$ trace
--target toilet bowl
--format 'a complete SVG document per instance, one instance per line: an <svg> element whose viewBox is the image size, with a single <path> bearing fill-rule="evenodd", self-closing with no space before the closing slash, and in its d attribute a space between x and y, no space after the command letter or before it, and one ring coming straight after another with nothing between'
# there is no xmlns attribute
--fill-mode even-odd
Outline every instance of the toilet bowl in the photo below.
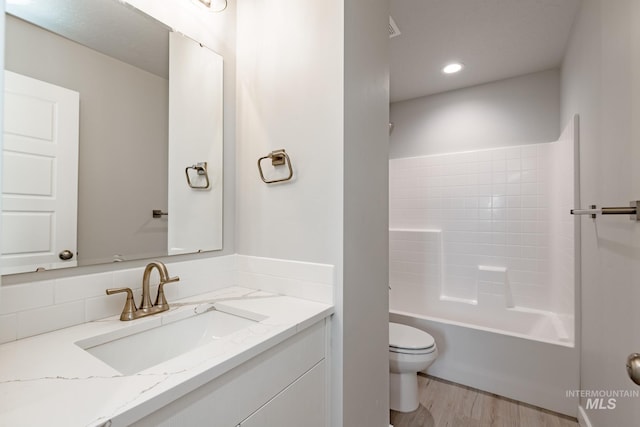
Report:
<svg viewBox="0 0 640 427"><path fill-rule="evenodd" d="M390 409L401 412L413 412L419 407L418 395L417 372L426 369L434 362L438 354L436 344L432 336L422 330L401 324L389 322L389 357L390 379Z"/></svg>

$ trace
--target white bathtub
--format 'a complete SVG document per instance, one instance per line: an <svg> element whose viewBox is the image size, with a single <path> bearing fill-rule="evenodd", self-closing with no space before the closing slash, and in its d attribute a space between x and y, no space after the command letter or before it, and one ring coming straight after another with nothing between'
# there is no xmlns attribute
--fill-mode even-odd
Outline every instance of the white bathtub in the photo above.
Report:
<svg viewBox="0 0 640 427"><path fill-rule="evenodd" d="M421 298L404 298L392 290L390 294L390 320L419 328L428 332L435 338L439 353L438 360L425 372L431 375L571 416L577 416L578 399L565 396L567 391L579 388L579 357L573 341L573 333L565 325L574 322L565 322L555 313L524 309L490 308L461 302L442 300L428 302Z"/></svg>
<svg viewBox="0 0 640 427"><path fill-rule="evenodd" d="M443 298L435 299L426 295L415 294L417 293L395 292L391 289L390 294L390 310L395 313L411 317L416 317L484 331L491 332L568 347L574 347L573 319L553 312L519 307L508 308L497 304L484 305L473 302Z"/></svg>

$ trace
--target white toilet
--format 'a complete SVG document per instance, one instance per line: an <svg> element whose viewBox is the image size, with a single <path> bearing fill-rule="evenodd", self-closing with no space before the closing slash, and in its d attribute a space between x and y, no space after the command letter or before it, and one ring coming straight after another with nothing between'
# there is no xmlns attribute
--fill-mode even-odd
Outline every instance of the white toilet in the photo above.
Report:
<svg viewBox="0 0 640 427"><path fill-rule="evenodd" d="M438 354L436 344L432 336L421 330L406 325L389 322L389 356L390 378L390 409L401 412L413 412L419 407L418 395L417 372L426 369L434 362Z"/></svg>

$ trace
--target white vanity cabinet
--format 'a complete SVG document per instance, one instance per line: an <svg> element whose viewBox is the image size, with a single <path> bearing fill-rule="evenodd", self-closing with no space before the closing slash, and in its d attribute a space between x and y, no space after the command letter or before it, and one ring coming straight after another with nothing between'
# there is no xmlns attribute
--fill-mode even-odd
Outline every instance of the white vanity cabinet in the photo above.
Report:
<svg viewBox="0 0 640 427"><path fill-rule="evenodd" d="M328 319L325 319L312 325L275 346L259 354L221 376L176 400L132 425L139 427L156 426L167 427L171 426L262 427L300 427L324 427L328 425L327 397L326 336Z"/></svg>
<svg viewBox="0 0 640 427"><path fill-rule="evenodd" d="M326 413L327 409L325 396L324 379L326 374L325 361L323 360L241 423L239 427L299 426L310 427L326 427Z"/></svg>

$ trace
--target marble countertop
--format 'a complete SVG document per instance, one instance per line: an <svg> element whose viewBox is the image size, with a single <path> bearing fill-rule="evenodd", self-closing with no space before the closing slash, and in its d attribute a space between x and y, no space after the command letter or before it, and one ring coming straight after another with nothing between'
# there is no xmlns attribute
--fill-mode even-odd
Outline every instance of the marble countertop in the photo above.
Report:
<svg viewBox="0 0 640 427"><path fill-rule="evenodd" d="M108 426L127 425L207 383L333 313L333 306L301 299L238 287L232 287L172 302L170 311L124 323L116 316L0 345L0 426L62 425L67 426ZM248 317L258 316L257 323L222 338L213 345L204 345L160 364L131 375L124 375L87 352L75 344L103 334L128 335L180 320L211 309Z"/></svg>

